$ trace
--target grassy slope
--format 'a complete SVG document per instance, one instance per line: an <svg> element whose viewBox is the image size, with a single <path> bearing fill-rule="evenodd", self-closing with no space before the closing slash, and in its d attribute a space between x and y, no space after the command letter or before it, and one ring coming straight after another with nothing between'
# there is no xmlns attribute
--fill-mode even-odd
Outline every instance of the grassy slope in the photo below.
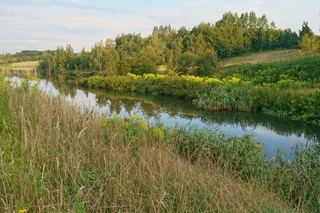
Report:
<svg viewBox="0 0 320 213"><path fill-rule="evenodd" d="M33 70L38 66L39 62L40 61L28 61L26 62L20 62L9 64L0 64L0 69L1 73L3 69L5 71L8 70Z"/></svg>
<svg viewBox="0 0 320 213"><path fill-rule="evenodd" d="M268 63L288 60L296 58L300 55L297 49L291 49L287 50L282 50L270 51L258 53L248 54L250 55L236 57L228 59L221 61L221 66L226 66L237 65L245 63L255 64L260 63Z"/></svg>
<svg viewBox="0 0 320 213"><path fill-rule="evenodd" d="M230 176L221 173L218 165L203 166L200 160L196 163L192 163L188 160L180 157L164 139L162 130L158 128L151 130L154 134L147 134L137 127L134 120L110 120L102 124L99 116L89 114L68 103L60 97L55 98L36 91L30 91L27 86L21 90L10 88L5 89L0 88L1 103L0 118L0 147L1 151L0 178L0 212L15 212L22 209L26 209L31 212L205 212L290 212L290 207L284 202L280 201L276 194L266 191L263 183L242 183Z"/></svg>

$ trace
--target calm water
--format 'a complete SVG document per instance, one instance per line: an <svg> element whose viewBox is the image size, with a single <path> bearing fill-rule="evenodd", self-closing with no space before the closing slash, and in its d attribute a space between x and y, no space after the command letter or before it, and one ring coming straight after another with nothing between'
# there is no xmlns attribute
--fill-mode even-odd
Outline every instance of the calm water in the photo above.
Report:
<svg viewBox="0 0 320 213"><path fill-rule="evenodd" d="M190 100L179 99L161 96L145 95L144 96L131 93L122 93L110 92L102 90L89 90L78 88L75 86L53 82L46 80L41 80L38 84L40 89L56 95L60 94L65 96L67 100L76 102L77 104L86 106L87 108L97 110L102 113L107 113L111 115L116 113L123 117L129 117L136 114L152 123L162 123L166 126L183 125L193 125L199 128L210 128L217 129L232 135L242 136L246 134L252 134L256 136L257 141L261 141L266 145L267 157L271 158L275 156L279 148L285 151L289 159L293 158L292 152L291 148L297 143L304 143L308 140L314 140L319 141L320 137L319 127L311 125L302 124L298 122L288 121L265 115L259 113L227 112L212 112L196 109L192 104ZM12 77L7 80L18 82L21 80L17 77Z"/></svg>

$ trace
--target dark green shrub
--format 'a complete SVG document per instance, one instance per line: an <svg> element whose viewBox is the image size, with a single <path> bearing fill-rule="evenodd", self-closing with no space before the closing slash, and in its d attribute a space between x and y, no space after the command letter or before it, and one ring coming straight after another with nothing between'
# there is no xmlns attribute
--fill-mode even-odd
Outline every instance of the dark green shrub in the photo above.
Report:
<svg viewBox="0 0 320 213"><path fill-rule="evenodd" d="M205 76L209 76L213 75L214 72L217 65L217 62L216 57L208 53L203 53L196 61L196 67L197 65L196 71L196 75L204 77Z"/></svg>
<svg viewBox="0 0 320 213"><path fill-rule="evenodd" d="M139 75L148 74L152 73L150 74L154 74L158 71L157 70L156 66L148 64L143 64L139 65L136 65L132 66L131 71L132 74Z"/></svg>

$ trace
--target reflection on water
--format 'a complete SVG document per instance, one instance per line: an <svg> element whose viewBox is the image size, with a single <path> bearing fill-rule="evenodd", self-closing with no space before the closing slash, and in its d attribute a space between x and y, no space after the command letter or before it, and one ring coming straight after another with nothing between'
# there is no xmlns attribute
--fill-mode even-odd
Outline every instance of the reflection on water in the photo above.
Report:
<svg viewBox="0 0 320 213"><path fill-rule="evenodd" d="M181 125L193 125L199 128L205 127L218 129L227 133L234 135L242 136L245 134L251 134L255 135L257 140L263 142L266 146L266 150L269 158L274 157L278 149L285 150L289 159L293 158L291 149L295 143L304 142L308 140L314 140L319 141L320 135L319 127L292 121L287 121L258 113L232 112L212 112L196 109L192 104L190 100L179 99L162 96L144 95L139 95L132 93L120 93L101 90L87 90L83 88L79 89L74 85L63 84L59 82L51 82L43 79L38 85L41 90L49 91L55 95L61 94L66 96L67 100L74 101L78 104L94 109L102 113L107 113L111 115L116 113L124 117L129 117L136 114L152 123L162 123L166 126ZM19 81L19 78L14 77L9 80L15 81Z"/></svg>

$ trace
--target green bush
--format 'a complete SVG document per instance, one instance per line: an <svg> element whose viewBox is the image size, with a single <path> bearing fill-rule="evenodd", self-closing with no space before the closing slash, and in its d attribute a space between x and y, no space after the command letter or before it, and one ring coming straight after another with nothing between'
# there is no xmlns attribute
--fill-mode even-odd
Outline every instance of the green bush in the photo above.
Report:
<svg viewBox="0 0 320 213"><path fill-rule="evenodd" d="M217 65L217 62L216 57L215 57L211 54L207 53L203 53L196 61L196 66L197 66L195 75L204 77L207 76L212 76L214 73L215 69Z"/></svg>
<svg viewBox="0 0 320 213"><path fill-rule="evenodd" d="M131 71L132 74L138 75L149 74L151 73L154 74L158 71L157 70L156 66L147 64L142 64L140 65L136 65L132 66Z"/></svg>

